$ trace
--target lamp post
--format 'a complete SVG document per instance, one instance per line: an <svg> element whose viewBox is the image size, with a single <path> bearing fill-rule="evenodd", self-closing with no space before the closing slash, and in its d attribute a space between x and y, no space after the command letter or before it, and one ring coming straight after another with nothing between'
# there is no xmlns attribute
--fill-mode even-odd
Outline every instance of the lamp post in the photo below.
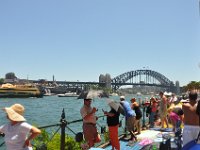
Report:
<svg viewBox="0 0 200 150"><path fill-rule="evenodd" d="M142 104L143 108L142 106L143 110L142 108L143 113L142 124L142 128L144 129L146 127L145 122L145 113L146 109L145 104L143 101Z"/></svg>

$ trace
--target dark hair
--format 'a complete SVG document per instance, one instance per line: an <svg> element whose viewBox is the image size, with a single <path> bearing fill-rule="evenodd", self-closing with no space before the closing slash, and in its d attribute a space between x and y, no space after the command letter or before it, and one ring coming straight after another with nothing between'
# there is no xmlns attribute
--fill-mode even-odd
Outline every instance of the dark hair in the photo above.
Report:
<svg viewBox="0 0 200 150"><path fill-rule="evenodd" d="M85 98L87 99L83 99L86 101L93 100L89 98Z"/></svg>
<svg viewBox="0 0 200 150"><path fill-rule="evenodd" d="M193 100L196 101L198 96L197 92L193 91L190 91L189 96L189 100Z"/></svg>
<svg viewBox="0 0 200 150"><path fill-rule="evenodd" d="M165 94L161 91L160 90L159 95L163 95Z"/></svg>

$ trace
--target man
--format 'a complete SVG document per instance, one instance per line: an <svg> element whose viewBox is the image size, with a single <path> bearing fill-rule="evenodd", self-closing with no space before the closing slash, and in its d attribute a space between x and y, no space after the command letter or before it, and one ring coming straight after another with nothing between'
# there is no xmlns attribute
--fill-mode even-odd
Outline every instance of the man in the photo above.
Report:
<svg viewBox="0 0 200 150"><path fill-rule="evenodd" d="M123 96L121 96L120 99L121 102L120 102L122 105L124 109L125 113L126 123L126 127L128 131L129 131L131 135L130 144L134 143L134 141L137 141L137 138L134 133L134 129L136 116L135 111L131 108L130 104L126 101L125 102L125 97Z"/></svg>
<svg viewBox="0 0 200 150"><path fill-rule="evenodd" d="M96 123L97 117L95 115L96 110L97 112L97 108L93 107L91 107L91 103L92 99L87 98L85 99L84 100L84 104L80 110L81 115L83 119L83 132L85 140L86 140L89 147L89 148L94 146L94 144L100 142L101 140L100 135L99 135L97 130Z"/></svg>
<svg viewBox="0 0 200 150"><path fill-rule="evenodd" d="M184 121L183 119L184 124L183 133L183 146L189 142L197 138L200 129L199 122L199 117L196 113L197 103L197 98L198 96L196 91L192 90L189 94L189 102L187 103L183 103L182 107L184 115Z"/></svg>

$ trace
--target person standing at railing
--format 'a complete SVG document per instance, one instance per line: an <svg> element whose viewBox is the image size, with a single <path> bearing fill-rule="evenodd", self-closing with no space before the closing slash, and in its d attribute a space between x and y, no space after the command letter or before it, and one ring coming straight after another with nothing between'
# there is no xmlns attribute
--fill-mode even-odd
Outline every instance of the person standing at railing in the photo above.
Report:
<svg viewBox="0 0 200 150"><path fill-rule="evenodd" d="M20 104L15 104L10 107L5 107L3 110L5 111L10 122L7 124L0 126L0 132L4 133L5 135L5 142L7 150L32 150L32 147L30 141L40 134L41 132L39 129L27 123L26 120L23 115L24 113L25 107Z"/></svg>
<svg viewBox="0 0 200 150"><path fill-rule="evenodd" d="M112 147L112 150L120 150L120 143L118 137L119 120L120 113L118 112L119 104L112 100L108 99L107 98L107 102L110 107L111 108L109 112L102 110L107 117L107 123L109 132L109 136Z"/></svg>
<svg viewBox="0 0 200 150"><path fill-rule="evenodd" d="M96 107L92 107L91 105L92 99L88 98L85 98L84 100L84 104L80 110L81 115L83 119L83 131L84 137L89 147L89 148L93 147L95 143L97 143L101 141L100 135L98 133L96 125L97 117L96 118L95 114L97 110L97 108Z"/></svg>
<svg viewBox="0 0 200 150"><path fill-rule="evenodd" d="M133 144L136 140L137 142L137 138L135 134L134 133L134 129L136 117L135 111L132 109L130 104L128 103L130 102L125 101L125 97L124 96L120 96L120 101L122 102L120 102L122 105L124 109L126 120L126 127L127 129L130 133L131 137L129 143L129 144Z"/></svg>
<svg viewBox="0 0 200 150"><path fill-rule="evenodd" d="M151 110L149 118L150 124L150 128L153 128L154 127L155 117L157 110L157 103L158 103L155 97L151 97L150 100L150 106Z"/></svg>
<svg viewBox="0 0 200 150"><path fill-rule="evenodd" d="M164 128L164 122L166 124L167 128L169 127L168 122L167 116L168 112L167 113L167 108L168 102L167 104L167 99L163 92L160 92L159 94L160 98L160 102L159 113L161 120L161 127Z"/></svg>
<svg viewBox="0 0 200 150"><path fill-rule="evenodd" d="M136 115L135 125L137 130L137 134L140 134L141 132L141 125L140 120L142 117L142 112L140 108L140 105L136 102L136 98L133 98L129 101L131 101L131 108L135 111Z"/></svg>

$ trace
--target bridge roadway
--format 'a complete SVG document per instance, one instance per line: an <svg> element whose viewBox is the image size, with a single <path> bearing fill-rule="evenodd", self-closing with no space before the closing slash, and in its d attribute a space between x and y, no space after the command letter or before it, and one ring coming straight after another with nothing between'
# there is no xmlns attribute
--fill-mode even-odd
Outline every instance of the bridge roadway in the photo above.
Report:
<svg viewBox="0 0 200 150"><path fill-rule="evenodd" d="M57 82L53 81L46 81L49 85L56 84L60 86L72 86L76 87L76 86L80 87L81 85L81 87L89 85L99 85L101 86L106 84L106 82L87 82L71 81L55 81ZM149 84L143 83L111 83L111 86L118 86L129 85L133 85L148 86L154 86L161 87L165 87L167 88L171 86L168 86L160 84L153 84L147 83ZM33 83L40 83L40 81L32 80Z"/></svg>
<svg viewBox="0 0 200 150"><path fill-rule="evenodd" d="M172 81L171 81L163 75L158 72L151 70L136 70L132 71L126 72L112 79L111 78L111 82L106 82L108 81L102 82L91 82L67 81L55 81L57 82L51 81L43 81L45 82L37 81L33 81L33 83L46 83L46 82L50 85L57 85L62 87L71 88L88 89L89 89L91 85L98 85L101 87L107 87L107 88L111 87L113 91L115 91L124 85L133 85L148 86L152 86L164 88L168 89L168 90L173 92L173 91L177 90L176 87ZM134 83L133 81L135 81L132 79L136 79L137 82ZM157 81L156 83L154 82ZM143 81L142 79L143 77ZM138 80L139 78L139 82Z"/></svg>

